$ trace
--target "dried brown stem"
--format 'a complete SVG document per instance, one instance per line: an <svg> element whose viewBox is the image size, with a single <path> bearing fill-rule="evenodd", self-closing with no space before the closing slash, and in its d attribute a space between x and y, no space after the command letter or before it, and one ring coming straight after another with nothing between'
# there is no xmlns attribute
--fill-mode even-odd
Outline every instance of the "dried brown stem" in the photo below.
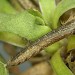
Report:
<svg viewBox="0 0 75 75"><path fill-rule="evenodd" d="M72 20L65 25L64 25L60 27L55 30L54 30L51 32L50 32L39 39L31 45L25 49L28 50L26 52L24 51L20 53L17 55L15 56L17 57L13 57L12 61L11 59L9 63L8 61L8 65L16 65L22 63L27 60L33 56L37 54L43 49L48 46L51 45L56 42L70 35L71 34L73 34L75 30L75 19Z"/></svg>

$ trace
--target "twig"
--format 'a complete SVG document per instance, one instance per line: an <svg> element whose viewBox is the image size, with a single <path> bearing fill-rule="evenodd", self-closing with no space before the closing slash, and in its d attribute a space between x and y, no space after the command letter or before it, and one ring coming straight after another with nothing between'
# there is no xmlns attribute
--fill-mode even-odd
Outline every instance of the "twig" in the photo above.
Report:
<svg viewBox="0 0 75 75"><path fill-rule="evenodd" d="M39 39L31 45L25 49L27 50L25 53L25 50L17 55L15 56L17 57L13 57L13 59L8 62L8 65L16 65L22 63L27 60L33 56L37 54L43 49L49 45L51 45L56 42L70 35L71 34L73 34L75 30L75 19L72 20L65 25L62 26L58 28L57 29L52 31L53 32L50 32Z"/></svg>

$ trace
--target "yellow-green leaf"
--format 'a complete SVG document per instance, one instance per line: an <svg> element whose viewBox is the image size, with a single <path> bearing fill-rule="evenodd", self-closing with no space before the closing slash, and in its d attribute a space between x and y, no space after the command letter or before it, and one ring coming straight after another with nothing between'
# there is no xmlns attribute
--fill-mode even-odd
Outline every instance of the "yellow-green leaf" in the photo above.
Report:
<svg viewBox="0 0 75 75"><path fill-rule="evenodd" d="M53 18L53 14L56 6L55 1L56 0L39 0L39 3L42 14L46 23L49 25L51 24L53 19L51 18Z"/></svg>
<svg viewBox="0 0 75 75"><path fill-rule="evenodd" d="M2 38L1 36L4 36L2 35L7 36L3 38L3 40L5 38L6 41L11 42L12 45L12 42L15 46L16 45L18 44L19 45L17 46L22 45L24 46L24 42L23 42L25 38L28 40L34 41L35 40L44 35L50 31L52 30L47 26L46 26L44 21L41 17L37 15L35 17L35 14L33 14L30 12L26 10L26 11L16 14L11 14L13 15L7 14L1 14L0 12L0 33L1 35L0 36L2 40ZM19 42L22 41L21 43ZM36 10L35 12L37 12ZM21 40L20 38L21 36Z"/></svg>
<svg viewBox="0 0 75 75"><path fill-rule="evenodd" d="M74 49L75 49L75 35L72 35L68 37L68 46L67 47L68 51Z"/></svg>
<svg viewBox="0 0 75 75"><path fill-rule="evenodd" d="M50 62L53 69L56 74L57 75L74 75L71 71L66 65L63 61L61 56L60 55L60 50L59 50L52 56L54 57L52 57Z"/></svg>

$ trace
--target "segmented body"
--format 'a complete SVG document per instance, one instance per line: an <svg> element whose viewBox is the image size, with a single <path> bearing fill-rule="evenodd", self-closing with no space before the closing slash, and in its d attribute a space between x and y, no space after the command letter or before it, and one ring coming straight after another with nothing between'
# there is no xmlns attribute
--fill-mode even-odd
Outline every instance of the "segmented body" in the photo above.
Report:
<svg viewBox="0 0 75 75"><path fill-rule="evenodd" d="M48 46L49 45L51 45L56 42L70 35L71 33L72 35L75 30L75 19L72 20L66 24L60 27L55 30L54 30L51 32L50 32L42 37L40 38L35 42L31 45L26 48L27 51L23 52L19 53L21 54L16 55L15 59L13 56L13 59L9 61L11 62L8 63L8 65L16 65L21 63L29 59L30 57L35 55L39 52L44 48Z"/></svg>

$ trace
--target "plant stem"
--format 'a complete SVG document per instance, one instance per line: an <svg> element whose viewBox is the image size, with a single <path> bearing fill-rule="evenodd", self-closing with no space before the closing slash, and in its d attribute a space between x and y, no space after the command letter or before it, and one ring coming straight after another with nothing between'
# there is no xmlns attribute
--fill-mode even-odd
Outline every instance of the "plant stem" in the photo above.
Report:
<svg viewBox="0 0 75 75"><path fill-rule="evenodd" d="M9 65L16 65L22 63L27 60L33 56L37 54L43 49L48 46L51 45L56 42L70 35L71 34L73 34L75 30L75 19L72 20L64 25L56 29L51 32L50 32L42 37L40 38L35 42L31 45L29 46L24 50L14 57L12 58L13 59L9 61L8 64ZM26 52L26 50L27 50L27 51Z"/></svg>

